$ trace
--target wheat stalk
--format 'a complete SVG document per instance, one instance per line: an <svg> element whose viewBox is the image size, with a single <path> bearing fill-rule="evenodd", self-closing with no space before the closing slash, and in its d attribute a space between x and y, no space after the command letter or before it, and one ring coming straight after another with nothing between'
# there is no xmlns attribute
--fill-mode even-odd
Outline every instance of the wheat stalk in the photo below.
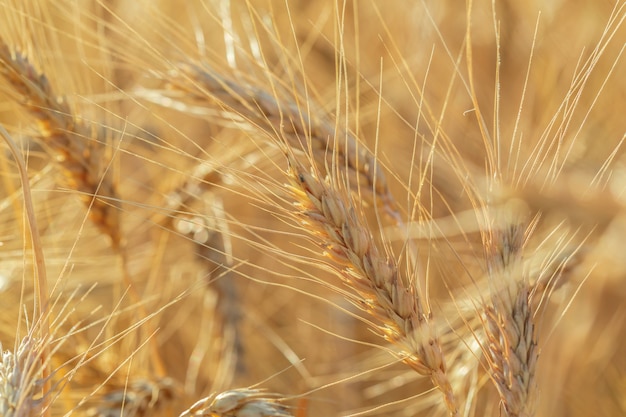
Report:
<svg viewBox="0 0 626 417"><path fill-rule="evenodd" d="M204 198L205 202L197 214L179 214L173 221L173 226L177 232L193 241L196 247L198 257L206 267L207 280L215 287L218 293L218 303L217 308L222 320L222 334L233 333L233 347L236 357L236 372L244 372L244 365L242 359L245 350L240 328L243 315L237 288L233 281L234 275L233 271L234 265L232 250L231 234L226 221L223 204L217 196L206 192ZM188 192L189 182L184 187Z"/></svg>
<svg viewBox="0 0 626 417"><path fill-rule="evenodd" d="M34 306L34 313L39 333L39 340L31 343L30 337L23 340L18 349L17 360L8 352L3 359L5 370L5 390L0 396L9 398L7 408L20 412L21 408L29 409L32 405L40 403L41 415L45 417L49 416L49 395L51 390L49 361L50 357L49 338L50 334L49 311L49 295L45 259L30 188L26 167L13 140L4 127L0 126L0 134L8 146L16 161L22 186L25 209L32 244L35 269L34 278L34 285L37 290ZM33 387L24 382L35 378L28 354L38 358L42 365L41 386L42 398L39 402L29 399L33 394Z"/></svg>

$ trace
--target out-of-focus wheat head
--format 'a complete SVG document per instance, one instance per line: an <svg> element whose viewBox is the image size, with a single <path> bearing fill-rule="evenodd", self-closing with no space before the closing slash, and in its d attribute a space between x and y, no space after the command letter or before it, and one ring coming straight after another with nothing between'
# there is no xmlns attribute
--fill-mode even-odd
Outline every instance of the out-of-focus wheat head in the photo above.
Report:
<svg viewBox="0 0 626 417"><path fill-rule="evenodd" d="M7 142L0 143L0 347L0 410L4 415L169 416L443 415L484 416L618 416L626 414L625 286L623 258L626 112L624 1L451 2L247 0L138 1L0 0L0 123L22 152L13 155ZM31 190L41 243L30 235L26 189ZM38 247L44 251L48 290L39 281ZM28 180L23 188L18 160L26 165Z"/></svg>

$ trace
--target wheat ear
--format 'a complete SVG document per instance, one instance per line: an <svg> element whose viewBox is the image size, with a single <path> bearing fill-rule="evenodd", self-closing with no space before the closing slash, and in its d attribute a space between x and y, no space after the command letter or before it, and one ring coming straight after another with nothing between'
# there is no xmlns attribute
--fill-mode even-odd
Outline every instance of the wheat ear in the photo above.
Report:
<svg viewBox="0 0 626 417"><path fill-rule="evenodd" d="M394 259L385 255L380 251L361 214L346 195L340 192L340 185L321 180L318 173L309 171L288 151L290 188L299 205L299 214L307 230L319 240L327 255L337 263L344 281L359 295L357 303L380 323L378 328L386 339L400 347L402 360L420 374L430 377L434 385L443 393L450 416L458 415L457 400L447 376L443 353L432 323L432 312L425 307L423 298L419 292L414 278L400 271Z"/></svg>
<svg viewBox="0 0 626 417"><path fill-rule="evenodd" d="M532 288L528 278L523 270L521 260L524 244L524 231L521 224L511 224L510 228L485 234L488 238L485 242L489 271L489 279L492 287L490 300L484 310L484 327L487 340L486 354L491 377L499 395L506 414L511 417L533 417L536 392L535 373L538 351L535 335L534 308L531 303Z"/></svg>
<svg viewBox="0 0 626 417"><path fill-rule="evenodd" d="M295 149L311 153L321 170L332 164L332 158L342 162L342 166L347 167L346 171L352 190L358 190L360 196L378 204L397 221L401 218L395 201L389 189L385 175L380 169L376 170L376 159L365 147L359 145L357 139L350 132L339 132L332 125L321 117L316 117L313 113L305 114L295 100L278 100L278 95L258 87L228 79L210 68L192 63L181 63L175 71L168 75L167 81L170 86L185 93L185 99L193 99L203 102L210 100L225 108L236 119L244 119L254 126L263 130L273 137L278 133Z"/></svg>
<svg viewBox="0 0 626 417"><path fill-rule="evenodd" d="M26 57L16 51L12 51L4 41L0 38L0 75L5 78L19 96L22 105L36 120L40 136L46 149L51 151L61 167L70 188L79 191L85 203L90 209L90 218L103 232L111 238L113 246L118 248L121 242L119 201L114 183L109 176L102 176L103 171L102 167L106 160L103 131L94 129L77 118L71 111L65 99L55 94L46 76L35 69ZM106 197L105 201L93 196Z"/></svg>
<svg viewBox="0 0 626 417"><path fill-rule="evenodd" d="M179 417L291 417L292 413L289 412L288 408L281 404L280 396L273 394L269 394L256 389L237 389L224 392L215 396L210 396L202 399L197 402L187 410L182 413Z"/></svg>

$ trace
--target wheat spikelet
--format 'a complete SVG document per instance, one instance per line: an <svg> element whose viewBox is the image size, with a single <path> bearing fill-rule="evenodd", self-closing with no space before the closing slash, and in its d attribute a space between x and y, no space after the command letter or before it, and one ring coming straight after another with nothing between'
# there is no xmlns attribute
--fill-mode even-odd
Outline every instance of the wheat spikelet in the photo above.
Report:
<svg viewBox="0 0 626 417"><path fill-rule="evenodd" d="M534 378L538 354L537 344L534 334L535 328L532 317L532 312L529 299L530 295L528 288L518 284L516 288L509 288L507 292L511 302L506 305L501 305L487 308L485 312L486 316L486 329L489 346L490 362L493 377L504 407L509 416L534 416L534 409L536 390Z"/></svg>
<svg viewBox="0 0 626 417"><path fill-rule="evenodd" d="M257 389L238 389L221 393L217 395L201 399L188 409L181 414L180 417L288 417L292 416L287 407L281 404L281 399L279 395L266 393Z"/></svg>

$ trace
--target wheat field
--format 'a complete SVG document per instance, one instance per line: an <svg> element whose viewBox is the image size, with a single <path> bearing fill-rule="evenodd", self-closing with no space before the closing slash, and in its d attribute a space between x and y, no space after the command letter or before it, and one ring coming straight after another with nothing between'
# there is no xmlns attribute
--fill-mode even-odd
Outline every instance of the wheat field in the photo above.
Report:
<svg viewBox="0 0 626 417"><path fill-rule="evenodd" d="M626 416L626 151L625 2L621 0L453 1L231 0L0 0L0 395L0 416L180 417L437 416Z"/></svg>

